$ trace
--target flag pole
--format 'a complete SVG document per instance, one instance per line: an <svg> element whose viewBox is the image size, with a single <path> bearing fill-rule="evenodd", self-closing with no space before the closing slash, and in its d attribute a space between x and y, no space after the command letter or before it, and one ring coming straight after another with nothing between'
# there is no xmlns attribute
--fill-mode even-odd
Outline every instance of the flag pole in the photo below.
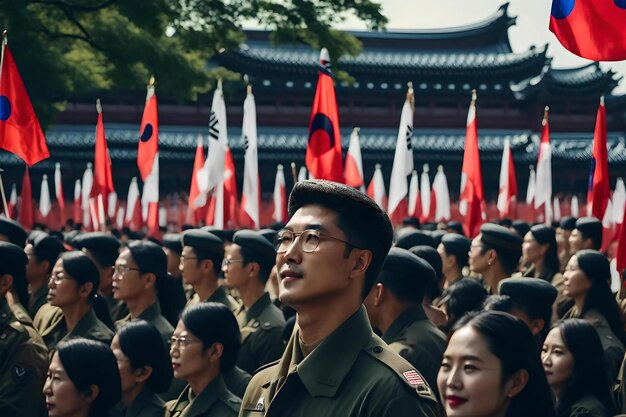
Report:
<svg viewBox="0 0 626 417"><path fill-rule="evenodd" d="M8 33L5 29L2 33L2 37L1 44L2 42L0 57L0 83L2 78L3 61L4 63L5 48L7 44Z"/></svg>
<svg viewBox="0 0 626 417"><path fill-rule="evenodd" d="M291 171L294 185L294 187L297 182L297 175L296 168L296 164L295 162L291 162Z"/></svg>
<svg viewBox="0 0 626 417"><path fill-rule="evenodd" d="M7 30L3 30L2 34L0 58L0 81L1 83L2 75L3 63L4 61L5 47L7 43ZM11 215L8 211L8 206L7 202L1 174L3 171L0 167L0 193L2 198L3 208L5 214L10 220Z"/></svg>

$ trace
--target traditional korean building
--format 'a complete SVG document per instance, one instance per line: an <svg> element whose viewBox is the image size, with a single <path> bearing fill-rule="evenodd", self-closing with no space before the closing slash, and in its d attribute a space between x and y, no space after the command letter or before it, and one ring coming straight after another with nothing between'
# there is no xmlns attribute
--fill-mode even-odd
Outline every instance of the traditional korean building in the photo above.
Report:
<svg viewBox="0 0 626 417"><path fill-rule="evenodd" d="M596 112L600 95L605 95L608 118L609 164L613 186L617 177L626 175L626 156L624 138L626 131L626 97L611 95L619 80L613 72L602 70L597 63L570 69L553 69L547 45L538 45L522 51L512 51L508 34L515 21L505 3L493 15L470 25L444 29L377 32L352 32L363 44L363 51L355 57L343 57L336 66L350 74L351 81L337 81L336 86L343 147L347 151L349 135L353 127L359 126L366 181L370 180L376 163L380 163L387 182L391 171L401 108L405 97L407 81L413 82L415 93L415 114L413 138L415 165L420 172L424 163L430 164L432 180L438 165L443 165L453 197L459 193L467 112L472 88L478 91L477 111L482 169L487 198L493 200L497 197L500 162L504 140L510 138L521 197L525 194L529 165L535 165L544 106L549 105L553 148L553 189L556 193L585 195ZM307 130L316 83L319 51L304 45L272 45L267 30L246 31L247 41L236 50L220 52L209 64L250 76L257 105L259 164L263 197L270 199L277 164L283 164L288 175L290 162L303 165L308 134ZM197 102L179 103L159 93L161 180L161 193L188 191L197 135L207 135L212 92L202 95ZM95 96L71 98L67 108L46 134L52 158L37 165L31 170L36 195L41 174L53 172L55 162L62 162L66 194L94 156ZM124 196L132 176L137 176L136 151L145 90L114 95L100 94L117 191ZM240 191L243 172L242 111L245 89L244 83L225 83L230 145L235 159ZM4 184L21 181L23 163L3 151L0 155L0 165L6 169ZM293 181L287 174L288 189Z"/></svg>

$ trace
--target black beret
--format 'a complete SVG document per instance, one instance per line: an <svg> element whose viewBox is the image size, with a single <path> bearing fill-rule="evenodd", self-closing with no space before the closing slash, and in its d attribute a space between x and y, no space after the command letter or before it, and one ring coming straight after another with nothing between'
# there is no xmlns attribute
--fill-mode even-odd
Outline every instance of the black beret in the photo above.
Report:
<svg viewBox="0 0 626 417"><path fill-rule="evenodd" d="M133 259L139 268L143 273L153 273L158 278L163 278L167 273L167 258L161 246L151 241L132 241L127 247L131 253Z"/></svg>
<svg viewBox="0 0 626 417"><path fill-rule="evenodd" d="M224 230L216 227L217 226L205 226L200 229L200 230L204 231L209 232L216 236L222 240L222 242L231 241L232 235L230 239L227 232L227 231Z"/></svg>
<svg viewBox="0 0 626 417"><path fill-rule="evenodd" d="M491 223L487 223L482 225L480 229L481 237L481 241L492 247L502 249L506 251L521 251L522 243L522 237L515 232L502 226Z"/></svg>
<svg viewBox="0 0 626 417"><path fill-rule="evenodd" d="M73 246L79 249L87 249L93 252L114 256L114 259L117 258L121 244L120 240L113 235L102 232L90 232L76 236L72 241Z"/></svg>
<svg viewBox="0 0 626 417"><path fill-rule="evenodd" d="M457 221L449 221L446 225L446 229L451 230L459 234L464 236L464 232L463 227L461 223Z"/></svg>
<svg viewBox="0 0 626 417"><path fill-rule="evenodd" d="M179 254L182 253L181 235L177 233L167 233L163 235L163 246Z"/></svg>
<svg viewBox="0 0 626 417"><path fill-rule="evenodd" d="M405 217L402 222L402 225L405 226L410 226L415 228L419 228L420 226L420 220L414 217Z"/></svg>
<svg viewBox="0 0 626 417"><path fill-rule="evenodd" d="M269 228L267 229L262 229L257 232L266 239L273 245L275 236L277 233L277 231L273 229Z"/></svg>
<svg viewBox="0 0 626 417"><path fill-rule="evenodd" d="M397 234L395 245L397 247L409 250L411 247L423 245L429 246L435 248L435 242L433 238L428 234L418 230L407 228L409 229L401 229Z"/></svg>
<svg viewBox="0 0 626 417"><path fill-rule="evenodd" d="M24 249L26 242L27 234L24 228L17 222L13 220L4 217L0 217L0 235L5 235L9 242L14 244Z"/></svg>
<svg viewBox="0 0 626 417"><path fill-rule="evenodd" d="M512 227L517 233L517 234L523 238L528 232L530 230L530 226L527 222L520 220L516 220L512 222Z"/></svg>
<svg viewBox="0 0 626 417"><path fill-rule="evenodd" d="M563 218L562 218L560 222L560 227L565 230L570 230L570 231L576 228L576 223L577 219L574 217L568 216Z"/></svg>
<svg viewBox="0 0 626 417"><path fill-rule="evenodd" d="M435 280L436 273L429 263L415 255L409 251L398 247L392 247L389 251L377 280L391 290L398 299L407 302L421 303L426 286L431 282Z"/></svg>
<svg viewBox="0 0 626 417"><path fill-rule="evenodd" d="M28 258L24 250L17 245L8 242L0 241L0 259L2 259L2 270L12 270L21 266L25 267L28 262Z"/></svg>
<svg viewBox="0 0 626 417"><path fill-rule="evenodd" d="M547 306L551 306L555 300L558 292L554 286L545 280L534 278L509 278L502 280L499 284L499 294L510 296L513 301L518 301L525 303L540 303Z"/></svg>
<svg viewBox="0 0 626 417"><path fill-rule="evenodd" d="M581 232L586 238L590 238L596 242L601 243L602 237L603 227L601 221L594 217L582 217L577 220L575 228Z"/></svg>
<svg viewBox="0 0 626 417"><path fill-rule="evenodd" d="M530 231L534 239L540 244L556 244L556 234L554 229L542 224L538 224L531 227Z"/></svg>
<svg viewBox="0 0 626 417"><path fill-rule="evenodd" d="M435 246L435 248L440 244L442 239L447 233L445 230L438 229L433 231L430 234L433 239Z"/></svg>
<svg viewBox="0 0 626 417"><path fill-rule="evenodd" d="M240 230L234 234L233 243L254 253L256 260L261 261L274 262L276 256L276 252L272 244L258 232L251 230Z"/></svg>
<svg viewBox="0 0 626 417"><path fill-rule="evenodd" d="M223 256L224 252L223 241L216 235L207 231L195 229L189 229L182 233L181 238L183 246L189 246L197 250L210 254L213 254Z"/></svg>
<svg viewBox="0 0 626 417"><path fill-rule="evenodd" d="M512 220L508 218L504 218L499 220L498 220L497 224L498 224L505 227L511 227L512 225Z"/></svg>
<svg viewBox="0 0 626 417"><path fill-rule="evenodd" d="M464 236L454 233L448 233L442 237L441 242L445 249L448 254L457 256L460 255L467 255L470 250L471 244L470 240Z"/></svg>
<svg viewBox="0 0 626 417"><path fill-rule="evenodd" d="M59 240L55 238L50 236L43 232L36 234L33 238L32 233L30 238L29 243L33 245L33 249L37 257L44 257L44 259L56 259L65 249L63 245Z"/></svg>
<svg viewBox="0 0 626 417"><path fill-rule="evenodd" d="M413 254L424 260L432 267L435 272L437 280L441 279L443 275L442 268L442 259L437 250L429 246L425 245L420 245L409 248L409 251Z"/></svg>

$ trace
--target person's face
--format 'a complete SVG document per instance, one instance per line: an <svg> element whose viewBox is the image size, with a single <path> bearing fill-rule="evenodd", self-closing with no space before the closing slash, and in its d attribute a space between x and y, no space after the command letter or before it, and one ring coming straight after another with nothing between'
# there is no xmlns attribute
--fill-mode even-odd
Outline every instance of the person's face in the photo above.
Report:
<svg viewBox="0 0 626 417"><path fill-rule="evenodd" d="M28 258L28 262L26 266L26 278L29 283L33 282L39 278L44 277L47 275L48 262L38 262L34 254L33 249L33 245L29 243L26 246L24 250Z"/></svg>
<svg viewBox="0 0 626 417"><path fill-rule="evenodd" d="M55 264L50 278L48 282L49 291L48 292L47 299L51 305L63 308L64 307L74 305L81 301L81 286L77 281L67 274L63 266L63 260L59 259Z"/></svg>
<svg viewBox="0 0 626 417"><path fill-rule="evenodd" d="M210 368L209 355L208 350L203 352L203 345L201 341L187 330L182 320L179 320L176 328L172 336L172 342L170 345L170 354L174 376L174 378L188 381L207 372Z"/></svg>
<svg viewBox="0 0 626 417"><path fill-rule="evenodd" d="M541 358L546 377L549 384L553 391L560 393L570 377L574 367L574 356L564 343L561 332L558 328L553 328L548 334L544 342L541 353Z"/></svg>
<svg viewBox="0 0 626 417"><path fill-rule="evenodd" d="M585 244L582 233L577 229L573 229L569 237L569 243L570 251L571 253L575 253L580 250L584 248Z"/></svg>
<svg viewBox="0 0 626 417"><path fill-rule="evenodd" d="M346 250L346 243L322 236L317 247L313 252L305 253L302 248L302 241L301 237L296 237L285 253L277 253L276 262L280 284L280 301L291 306L295 306L304 303L314 303L325 302L336 297L343 298L351 291L351 270L356 264L355 258L357 250L353 248L348 257L344 257ZM315 229L335 238L343 240L347 240L345 233L337 226L337 214L329 209L319 205L311 204L299 208L285 227L295 233L311 229ZM359 290L363 287L361 283Z"/></svg>
<svg viewBox="0 0 626 417"><path fill-rule="evenodd" d="M115 263L112 286L113 290L113 295L115 299L127 301L135 299L151 288L153 283L149 279L149 274L142 274L132 256L131 250L125 249L119 255Z"/></svg>
<svg viewBox="0 0 626 417"><path fill-rule="evenodd" d="M167 258L167 272L176 277L180 276L180 254L168 248L163 248Z"/></svg>
<svg viewBox="0 0 626 417"><path fill-rule="evenodd" d="M576 254L570 258L563 275L564 277L564 295L573 298L583 296L591 287L591 283L583 271L579 267Z"/></svg>
<svg viewBox="0 0 626 417"><path fill-rule="evenodd" d="M190 285L195 285L201 282L202 278L202 271L200 263L199 263L194 249L190 246L184 246L180 259L180 269L183 279L183 283Z"/></svg>
<svg viewBox="0 0 626 417"><path fill-rule="evenodd" d="M111 346L112 351L116 359L120 374L121 380L121 389L122 393L130 392L137 384L137 379L134 371L131 366L129 358L125 355L120 346L118 335L115 335L112 341Z"/></svg>
<svg viewBox="0 0 626 417"><path fill-rule="evenodd" d="M236 244L232 244L225 252L224 261L222 265L222 270L225 280L225 285L230 288L239 288L245 286L251 278L250 268L250 264L244 266L243 259L240 251L241 247Z"/></svg>
<svg viewBox="0 0 626 417"><path fill-rule="evenodd" d="M92 400L77 391L75 385L68 376L59 358L58 353L55 353L49 367L46 381L43 388L44 395L49 417L69 417L77 415L87 415Z"/></svg>
<svg viewBox="0 0 626 417"><path fill-rule="evenodd" d="M469 265L471 270L475 272L480 273L488 269L489 265L489 261L488 257L489 251L483 251L484 247L481 238L480 234L475 238L473 239L470 247L469 256Z"/></svg>
<svg viewBox="0 0 626 417"><path fill-rule="evenodd" d="M543 258L547 250L547 245L541 245L534 237L530 231L524 237L522 247L522 251L524 259L529 262L535 262Z"/></svg>
<svg viewBox="0 0 626 417"><path fill-rule="evenodd" d="M509 403L513 389L510 380L502 384L502 370L501 361L490 351L484 338L480 333L470 326L465 326L456 331L452 336L446 349L437 379L438 387L445 410L448 417L473 417L504 416Z"/></svg>
<svg viewBox="0 0 626 417"><path fill-rule="evenodd" d="M559 251L565 250L569 251L570 249L569 239L571 235L571 230L564 229L560 227L556 229L556 239Z"/></svg>

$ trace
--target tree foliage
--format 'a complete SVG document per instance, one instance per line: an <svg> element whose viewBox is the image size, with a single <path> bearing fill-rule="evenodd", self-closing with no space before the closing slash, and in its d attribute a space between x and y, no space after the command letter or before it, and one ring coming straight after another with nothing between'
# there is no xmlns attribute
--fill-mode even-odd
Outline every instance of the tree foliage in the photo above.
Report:
<svg viewBox="0 0 626 417"><path fill-rule="evenodd" d="M210 58L220 50L235 48L245 40L243 26L252 23L273 31L272 40L278 43L305 43L317 48L324 46L329 49L333 61L346 54L354 55L360 51L361 45L355 37L332 28L350 16L355 16L374 30L382 28L386 23L380 5L370 0L72 0L8 0L0 2L0 25L9 31L9 43L40 120L44 126L52 122L56 114L64 108L67 99L96 91L125 92L143 89L150 75L154 74L162 93L179 100L193 100L199 93L208 92L217 76L238 76L224 73L224 69L210 69L207 65Z"/></svg>

